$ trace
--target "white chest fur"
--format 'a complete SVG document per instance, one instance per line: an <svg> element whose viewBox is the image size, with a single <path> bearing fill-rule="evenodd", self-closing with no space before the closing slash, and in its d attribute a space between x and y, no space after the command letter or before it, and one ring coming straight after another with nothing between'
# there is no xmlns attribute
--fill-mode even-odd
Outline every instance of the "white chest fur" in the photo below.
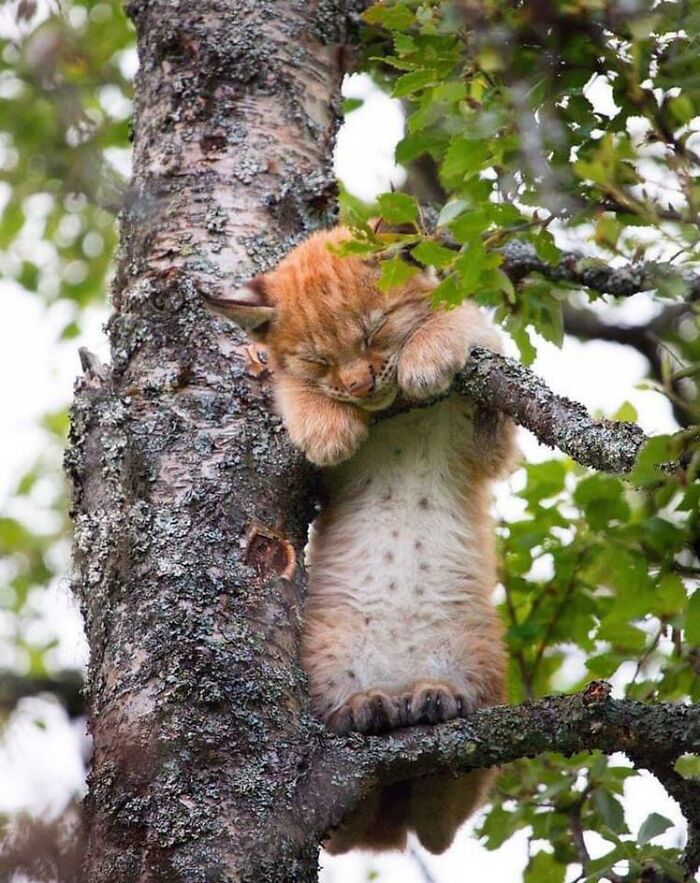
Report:
<svg viewBox="0 0 700 883"><path fill-rule="evenodd" d="M394 690L404 688L418 677L451 680L464 690L470 673L463 664L465 634L493 620L490 597L494 581L493 553L488 514L488 492L482 481L477 481L469 467L473 438L470 409L461 399L449 399L430 408L416 410L378 424L353 459L326 473L329 501L313 532L309 557L310 574L307 620L336 618L348 628L336 637L334 652L340 672L352 672L353 678L333 677L337 688L330 689L335 707L345 700L349 692L380 686ZM336 665L321 666L330 673ZM314 665L309 668L313 685Z"/></svg>

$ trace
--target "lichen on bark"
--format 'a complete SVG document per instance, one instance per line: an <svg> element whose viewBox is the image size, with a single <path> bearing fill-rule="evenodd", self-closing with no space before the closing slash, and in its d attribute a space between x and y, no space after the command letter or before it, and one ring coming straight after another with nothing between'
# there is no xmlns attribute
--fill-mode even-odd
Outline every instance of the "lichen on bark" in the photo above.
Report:
<svg viewBox="0 0 700 883"><path fill-rule="evenodd" d="M74 487L74 587L82 605L91 652L86 701L95 750L86 805L89 839L85 873L90 882L144 880L182 881L316 879L318 845L289 821L290 788L320 727L306 713L305 681L296 654L303 576L302 568L289 568L290 556L300 560L314 504L315 475L288 442L272 412L264 372L253 370L247 343L204 311L201 294L270 267L308 231L333 222L336 204L331 162L341 70L336 40L344 40L354 23L352 3L324 3L335 18L319 26L319 4L210 0L196 4L134 0L128 8L138 28L140 69L137 80L133 181L122 219L122 238L109 331L112 348L112 367L86 376L77 387L67 468ZM264 552L246 555L252 523L269 539Z"/></svg>

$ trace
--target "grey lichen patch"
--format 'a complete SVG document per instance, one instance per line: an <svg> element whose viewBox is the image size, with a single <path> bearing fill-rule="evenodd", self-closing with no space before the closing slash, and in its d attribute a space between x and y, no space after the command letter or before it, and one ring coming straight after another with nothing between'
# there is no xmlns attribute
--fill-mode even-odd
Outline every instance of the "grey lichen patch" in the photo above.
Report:
<svg viewBox="0 0 700 883"><path fill-rule="evenodd" d="M332 221L335 193L327 163L334 122L324 108L338 84L338 71L332 52L318 43L316 7L259 0L203 0L203 4L136 0L129 6L138 26L141 65L136 100L134 181L123 220L124 237L115 284L115 315L109 324L114 366L100 388L81 389L74 410L73 446L66 462L75 486L76 533L75 584L83 604L92 654L89 689L96 753L87 820L99 848L87 869L91 883L134 882L146 867L155 880L310 882L316 878L317 844L306 836L296 796L301 767L323 738L323 726L309 717L305 678L297 657L304 575L290 565L302 554L315 497L313 470L290 445L271 409L266 372L249 373L242 339L203 310L203 292L270 268L311 231ZM275 541L246 558L246 539L256 519ZM327 39L346 30L346 7L326 3L324 14L343 15L343 22L318 24ZM128 697L148 697L147 716Z"/></svg>
<svg viewBox="0 0 700 883"><path fill-rule="evenodd" d="M220 205L212 205L207 210L205 218L205 226L208 232L215 235L225 233L229 217L228 212Z"/></svg>
<svg viewBox="0 0 700 883"><path fill-rule="evenodd" d="M633 467L636 457L646 438L642 430L634 424L605 420L595 421L582 405L555 394L535 375L519 363L476 346L472 351L469 363L456 379L456 389L462 394L475 399L484 405L502 411L533 432L539 440L553 447L557 447L579 462L597 469L616 473L627 472Z"/></svg>
<svg viewBox="0 0 700 883"><path fill-rule="evenodd" d="M310 232L321 227L328 227L334 222L337 205L338 184L331 170L323 169L307 175L291 174L285 175L284 181L278 190L267 194L264 200L271 213L282 229L291 228L305 232Z"/></svg>

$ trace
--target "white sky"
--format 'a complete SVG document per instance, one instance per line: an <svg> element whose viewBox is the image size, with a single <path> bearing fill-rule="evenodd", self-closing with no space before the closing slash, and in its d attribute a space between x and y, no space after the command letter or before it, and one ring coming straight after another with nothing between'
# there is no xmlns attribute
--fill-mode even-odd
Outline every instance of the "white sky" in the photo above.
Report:
<svg viewBox="0 0 700 883"><path fill-rule="evenodd" d="M58 345L56 335L70 317L70 307L59 303L47 310L12 282L0 281L0 494L1 506L19 477L46 448L45 434L35 423L44 412L62 407L70 400L73 380L79 369L77 347L84 344L107 360L107 345L100 329L107 312L95 308L88 312L83 339ZM84 738L59 709L34 699L23 703L6 735L4 751L0 752L0 811L24 808L37 812L57 812L73 793L82 791ZM668 404L662 396L634 388L644 374L645 362L640 355L609 343L580 343L568 338L562 350L542 342L534 369L556 391L584 403L589 409L611 415L625 399L636 405L643 428L651 434L675 429ZM390 180L400 181L401 173L393 164L393 147L401 135L403 118L400 107L370 85L365 76L353 76L346 85L346 94L366 99L363 106L351 114L339 137L336 168L348 187L366 200L387 188ZM453 848L438 859L423 853L423 860L438 883L491 879L504 883L520 882L526 861L526 837L520 834L495 853L488 853L469 833L471 822L461 831ZM49 589L42 601L43 616L34 628L61 638L53 660L57 667L85 662L86 647L65 578ZM361 883L373 869L380 872L380 883L426 883L416 862L408 854L377 858L361 853L323 860L323 883ZM661 787L649 776L628 782L625 806L628 823L634 831L652 809L682 825L680 813ZM649 299L636 295L619 308L599 307L631 323L642 322L654 312ZM551 455L523 431L522 445L528 459L540 459ZM657 842L675 846L681 834L679 826L663 835ZM0 666L21 661L3 656L2 639L8 625L0 619ZM594 856L608 850L592 835L588 846ZM44 518L40 494L31 518ZM501 492L498 499L507 501L508 493Z"/></svg>

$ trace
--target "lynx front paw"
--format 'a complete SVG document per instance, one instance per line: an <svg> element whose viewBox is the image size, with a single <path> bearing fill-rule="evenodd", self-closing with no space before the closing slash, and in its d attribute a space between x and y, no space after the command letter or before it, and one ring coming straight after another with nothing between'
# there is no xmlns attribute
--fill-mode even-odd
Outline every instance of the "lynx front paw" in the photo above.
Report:
<svg viewBox="0 0 700 883"><path fill-rule="evenodd" d="M420 724L433 724L464 716L473 710L472 706L467 697L458 692L449 684L437 682L418 682L406 693L400 698L399 707L402 727Z"/></svg>
<svg viewBox="0 0 700 883"><path fill-rule="evenodd" d="M372 690L366 692L353 694L329 719L327 725L332 731L340 735L345 735L351 731L355 731L365 734L375 734L385 732L400 726L401 722L398 702L397 698L379 690Z"/></svg>
<svg viewBox="0 0 700 883"><path fill-rule="evenodd" d="M322 467L333 466L351 458L368 435L368 428L361 418L353 414L339 416L331 422L314 422L300 420L298 426L289 426L288 430L293 444L301 450L312 463Z"/></svg>
<svg viewBox="0 0 700 883"><path fill-rule="evenodd" d="M398 385L409 399L419 400L432 398L446 391L449 387L455 375L465 365L467 354L460 349L437 351L433 348L424 348L410 341L401 355L398 366Z"/></svg>

